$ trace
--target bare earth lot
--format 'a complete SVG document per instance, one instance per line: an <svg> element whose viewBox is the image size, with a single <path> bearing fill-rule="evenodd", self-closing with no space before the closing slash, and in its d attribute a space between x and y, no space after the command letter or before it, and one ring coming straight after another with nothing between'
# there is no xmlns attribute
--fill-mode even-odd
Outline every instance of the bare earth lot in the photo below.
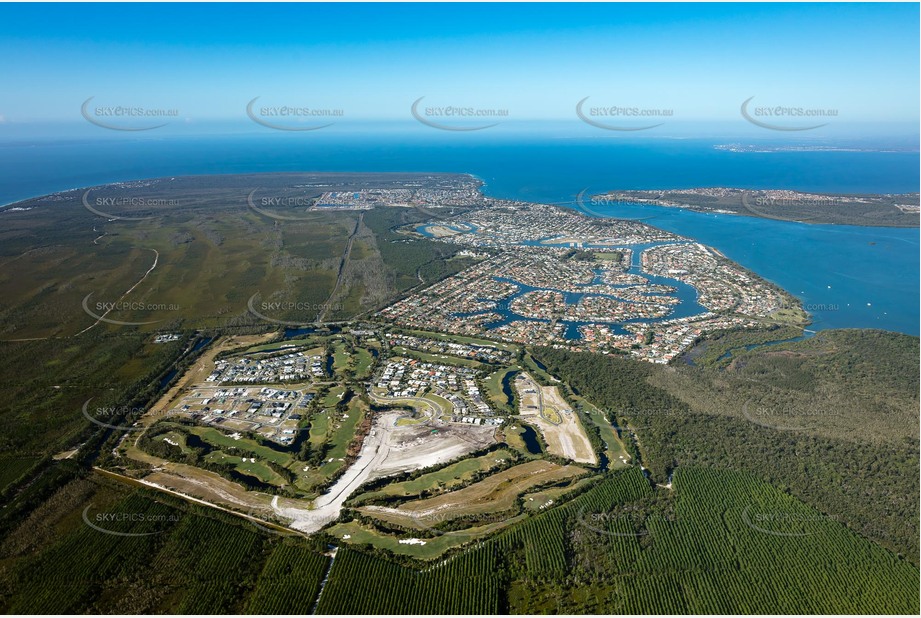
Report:
<svg viewBox="0 0 921 618"><path fill-rule="evenodd" d="M337 518L345 501L365 482L372 479L390 475L400 471L422 468L449 461L490 444L494 441L494 427L458 427L445 425L432 434L432 426L397 426L396 422L403 414L399 412L389 412L376 417L372 430L365 440L357 459L327 493L316 499L311 510L302 508L300 502L281 498L274 499L272 504L276 514L291 520L290 527L305 532L314 532Z"/></svg>
<svg viewBox="0 0 921 618"><path fill-rule="evenodd" d="M521 399L521 419L534 425L542 432L550 453L582 463L597 464L597 459L590 442L578 418L569 405L560 394L557 386L541 386L528 374L523 372L515 378L515 387Z"/></svg>
<svg viewBox="0 0 921 618"><path fill-rule="evenodd" d="M514 507L517 497L533 487L578 476L587 472L582 468L575 466L561 466L552 462L537 460L518 465L464 488L437 496L408 502L397 508L370 506L359 508L360 512L394 523L422 527L439 521L505 511Z"/></svg>

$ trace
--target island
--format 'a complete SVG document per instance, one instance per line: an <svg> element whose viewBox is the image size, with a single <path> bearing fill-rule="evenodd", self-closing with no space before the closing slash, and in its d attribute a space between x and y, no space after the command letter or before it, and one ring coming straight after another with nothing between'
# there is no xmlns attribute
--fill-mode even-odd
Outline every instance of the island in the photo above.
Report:
<svg viewBox="0 0 921 618"><path fill-rule="evenodd" d="M468 174L289 173L143 179L69 190L20 202L0 211L4 232L0 263L2 369L8 388L10 437L19 454L7 462L12 513L20 513L32 485L52 497L50 513L78 527L63 534L76 564L115 554L160 592L159 565L177 563L181 577L238 578L252 588L183 595L177 606L191 614L246 597L246 611L338 613L526 613L583 611L583 601L554 594L576 575L594 600L608 594L640 596L649 564L668 563L682 586L698 586L715 599L740 576L745 590L785 590L788 574L773 576L778 559L796 566L796 580L834 589L837 598L872 576L869 586L890 595L877 605L855 603L854 608L910 613L904 590L916 585L917 566L893 554L917 555L917 534L896 513L913 513L917 481L917 370L917 338L878 331L805 331L812 319L796 297L702 242L634 220L596 217L557 205L485 196L480 180ZM8 520L10 551L59 534L40 511ZM716 570L711 583L685 562L690 541ZM827 562L869 565L832 580L822 578ZM35 581L50 581L56 561L37 562ZM805 536L821 550L809 552L787 538ZM893 475L871 473L881 460L892 461ZM887 408L872 424L865 418L885 398ZM147 554L122 541L135 537L151 547ZM674 599L669 582L649 598ZM596 578L596 572L621 573L613 584ZM380 600L381 581L387 583L392 606ZM843 483L813 473L834 468Z"/></svg>
<svg viewBox="0 0 921 618"><path fill-rule="evenodd" d="M716 187L682 189L613 191L582 198L588 204L603 204L622 203L681 208L698 212L739 215L812 224L837 224L862 226L919 227L919 193L893 194L841 194L811 193L778 189L753 190L733 188Z"/></svg>

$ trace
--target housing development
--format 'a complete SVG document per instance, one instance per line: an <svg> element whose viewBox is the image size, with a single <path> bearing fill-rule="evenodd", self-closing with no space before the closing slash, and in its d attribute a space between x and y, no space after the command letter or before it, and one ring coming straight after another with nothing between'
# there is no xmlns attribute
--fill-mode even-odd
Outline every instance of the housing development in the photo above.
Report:
<svg viewBox="0 0 921 618"><path fill-rule="evenodd" d="M656 363L668 363L706 332L759 325L764 322L804 320L786 293L704 245L634 221L593 219L575 212L547 205L491 200L488 205L408 231L476 249L489 248L494 255L469 268L379 311L378 318L408 327L429 328L462 335L475 335L521 343L533 342L600 353L625 353Z"/></svg>
<svg viewBox="0 0 921 618"><path fill-rule="evenodd" d="M699 439L715 439L720 462L724 435L744 440L733 448L748 454L780 432L824 422L845 403L829 389L819 411L762 380L796 382L806 354L764 353L742 378L752 348L798 339L809 318L795 298L704 243L633 220L591 217L560 206L487 198L469 175L308 175L298 179L241 179L218 201L231 203L219 229L210 205L189 226L188 236L171 233L156 219L137 237L162 236L158 251L138 251L147 274L133 285L179 280L172 269L189 256L184 241L200 228L213 244L197 272L214 288L227 284L223 304L204 303L197 327L188 329L185 316L141 324L140 349L157 369L144 379L145 404L108 407L105 393L82 400L82 417L103 431L94 468L106 482L203 510L189 519L211 527L215 513L252 537L278 537L280 552L301 543L319 560L313 589L303 594L318 608L353 609L352 586L379 588L395 574L414 599L432 593L418 582L436 581L433 599L464 585L461 608L500 614L499 593L531 604L532 580L520 589L503 577L568 577L569 568L591 582L599 559L607 572L633 564L621 577L634 582L637 560L663 560L658 548L666 547L683 571L688 545L716 531L723 536L711 543L716 553L730 547L741 529L763 534L743 521L789 503L790 496L780 491L763 506L764 488L721 472L702 487L676 458L697 460ZM699 515L715 504L712 489L729 485L735 501L691 529L682 528L684 508ZM268 559L258 578L300 580L299 566L285 557ZM114 219L104 228L93 218L88 241L120 243L131 224ZM137 187L170 195L195 182L170 179ZM713 377L714 389L698 393L687 381L692 374ZM799 520L758 522L797 535ZM82 312L75 333L100 319ZM734 429L713 437L709 428L733 421ZM694 416L685 398L714 412ZM82 447L55 454L64 462ZM437 615L445 606L419 604ZM368 605L369 615L388 607ZM845 542L843 554L859 551Z"/></svg>
<svg viewBox="0 0 921 618"><path fill-rule="evenodd" d="M432 207L441 213L425 222L395 226L396 243L448 243L471 264L431 283L425 282L398 300L349 323L247 337L227 336L138 422L139 436L126 436L113 452L117 461L153 467L139 478L151 486L190 495L310 534L323 530L346 543L357 537L379 547L417 553L432 542L418 518L426 503L377 508L376 488L393 476L473 456L486 479L448 496L436 509L461 508L470 492L485 491L504 474L518 480L495 496L498 511L510 500L524 498L538 510L549 508L566 490L532 493L528 479L575 488L586 467L617 469L634 465L633 435L615 427L615 420L540 366L529 351L532 346L630 356L657 364L669 363L709 332L800 320L803 316L784 292L698 242L633 221L594 219L560 207L484 198L470 177L428 179L424 187L364 186L355 191L326 191L315 208L371 210ZM467 523L471 531L451 538L450 547L485 534L480 516ZM385 531L396 523L403 532L396 539ZM521 456L535 461L515 464Z"/></svg>
<svg viewBox="0 0 921 618"><path fill-rule="evenodd" d="M137 2L87 6L43 1L0 3L0 47L5 51L0 108L0 610L6 616L613 616L921 616L921 288L921 222L918 55L921 2L746 2L374 2Z"/></svg>

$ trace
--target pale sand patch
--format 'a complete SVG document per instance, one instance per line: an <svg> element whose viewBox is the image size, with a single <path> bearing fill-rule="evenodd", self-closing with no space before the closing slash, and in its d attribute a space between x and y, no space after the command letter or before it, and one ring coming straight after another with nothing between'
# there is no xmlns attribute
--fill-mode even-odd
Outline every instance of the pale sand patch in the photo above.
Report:
<svg viewBox="0 0 921 618"><path fill-rule="evenodd" d="M521 403L519 418L535 425L543 435L550 453L583 463L597 464L598 460L585 431L576 414L562 396L557 386L540 386L527 372L523 372L514 379ZM548 408L556 411L561 423L551 423L540 412ZM551 412L547 416L555 418Z"/></svg>
<svg viewBox="0 0 921 618"><path fill-rule="evenodd" d="M389 412L379 416L374 420L373 429L365 439L357 459L329 491L316 499L312 509L305 509L293 500L276 497L271 503L276 514L291 520L290 527L303 532L314 532L338 518L345 501L366 481L394 474L401 471L419 469L450 461L494 442L494 428L469 426L461 427L433 422L418 426L397 426L396 422L403 412ZM439 432L431 434L433 428Z"/></svg>

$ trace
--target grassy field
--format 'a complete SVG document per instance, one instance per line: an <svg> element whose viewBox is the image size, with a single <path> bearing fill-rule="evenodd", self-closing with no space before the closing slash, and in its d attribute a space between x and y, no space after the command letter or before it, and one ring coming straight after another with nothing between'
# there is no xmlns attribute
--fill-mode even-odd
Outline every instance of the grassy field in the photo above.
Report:
<svg viewBox="0 0 921 618"><path fill-rule="evenodd" d="M219 448L224 447L230 447L250 452L257 457L271 461L286 467L294 460L291 456L268 447L261 445L250 439L243 437L237 440L214 428L208 427L192 427L187 430L198 436L205 441Z"/></svg>
<svg viewBox="0 0 921 618"><path fill-rule="evenodd" d="M254 462L250 461L246 458L242 458L238 456L226 454L220 451L214 451L205 456L205 461L214 463L235 465L236 470L256 478L263 482L280 487L286 484L285 480L268 466L258 461Z"/></svg>
<svg viewBox="0 0 921 618"><path fill-rule="evenodd" d="M558 425L562 423L562 417L560 411L550 405L546 405L541 408L540 414L541 418L554 425Z"/></svg>
<svg viewBox="0 0 921 618"><path fill-rule="evenodd" d="M359 507L359 511L365 515L411 528L445 522L460 518L475 518L491 513L501 513L515 508L517 498L533 487L572 479L586 473L585 469L574 466L563 466L547 461L532 461L517 465L463 488L432 497L405 502L396 510L391 509L383 510L377 507Z"/></svg>
<svg viewBox="0 0 921 618"><path fill-rule="evenodd" d="M460 366L468 367L479 370L489 368L489 366L476 360L449 355L433 354L406 348L402 346L394 346L392 349L393 354L408 358L414 358L422 361L436 364Z"/></svg>
<svg viewBox="0 0 921 618"><path fill-rule="evenodd" d="M514 422L503 429L506 444L515 449L521 454L530 457L534 457L528 450L522 435L524 428L521 422Z"/></svg>
<svg viewBox="0 0 921 618"><path fill-rule="evenodd" d="M492 373L482 380L484 385L485 393L489 400L497 409L509 414L514 413L514 398L506 394L503 385L503 381L514 379L514 373L519 369L516 367L510 367L501 369Z"/></svg>
<svg viewBox="0 0 921 618"><path fill-rule="evenodd" d="M603 412L583 398L573 394L572 398L585 414L588 419L598 430L606 449L605 453L608 459L608 466L613 470L629 466L631 458L617 432Z"/></svg>
<svg viewBox="0 0 921 618"><path fill-rule="evenodd" d="M350 447L355 439L357 429L364 420L368 411L367 405L355 396L349 402L347 410L341 414L336 411L335 404L323 412L319 412L311 418L310 443L323 448L324 458L320 467L312 467L308 470L295 470L299 476L296 486L306 490L311 490L327 482L347 464ZM336 404L339 399L335 397Z"/></svg>
<svg viewBox="0 0 921 618"><path fill-rule="evenodd" d="M529 512L540 512L549 508L566 500L568 495L577 493L582 489L590 486L598 480L592 477L586 477L570 485L559 487L552 487L524 494L522 497L522 503L525 509Z"/></svg>
<svg viewBox="0 0 921 618"><path fill-rule="evenodd" d="M374 358L371 352L367 349L362 347L355 348L354 375L355 379L362 380L370 376L371 368Z"/></svg>
<svg viewBox="0 0 921 618"><path fill-rule="evenodd" d="M442 415L450 416L454 405L444 398L433 393L426 393L422 398L428 401L431 401L434 405L440 409Z"/></svg>
<svg viewBox="0 0 921 618"><path fill-rule="evenodd" d="M400 329L416 336L454 342L461 343L494 347L499 349L516 352L521 348L514 344L467 336L411 329Z"/></svg>
<svg viewBox="0 0 921 618"><path fill-rule="evenodd" d="M340 340L333 343L333 371L340 376L344 374L348 368L352 357L349 352L347 342Z"/></svg>
<svg viewBox="0 0 921 618"><path fill-rule="evenodd" d="M390 483L379 489L358 495L352 501L356 503L364 503L375 498L386 497L411 497L418 496L424 492L441 491L446 491L465 484L477 473L486 472L494 469L512 459L513 455L507 450L501 449L482 456L465 459L446 466L436 471L422 474L412 480Z"/></svg>
<svg viewBox="0 0 921 618"><path fill-rule="evenodd" d="M411 537L404 534L396 536L381 531L371 526L354 521L336 524L328 530L329 534L339 540L345 545L358 546L366 544L378 549L387 551L399 556L405 556L424 561L431 561L442 556L448 551L456 549L477 541L524 519L524 514L479 526L473 526L457 531L449 531L433 536L426 536L423 543L399 543Z"/></svg>
<svg viewBox="0 0 921 618"><path fill-rule="evenodd" d="M153 439L156 441L162 441L175 446L178 446L183 454L186 454L190 452L186 442L186 434L176 431L171 431L157 436Z"/></svg>

